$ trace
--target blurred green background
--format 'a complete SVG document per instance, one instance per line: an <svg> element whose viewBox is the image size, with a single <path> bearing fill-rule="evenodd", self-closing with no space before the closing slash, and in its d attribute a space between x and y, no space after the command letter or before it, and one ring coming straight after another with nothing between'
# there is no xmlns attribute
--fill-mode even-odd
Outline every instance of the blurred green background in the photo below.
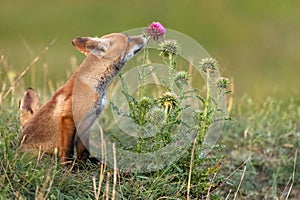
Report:
<svg viewBox="0 0 300 200"><path fill-rule="evenodd" d="M197 40L209 53L213 57L217 58L221 66L222 75L234 78L235 96L240 97L246 94L254 99L263 100L270 95L282 99L300 96L300 65L300 2L296 0L282 1L283 0L263 1L253 0L249 1L235 0L226 0L222 1L214 0L205 1L197 0L150 0L146 1L138 0L81 0L64 0L60 1L48 0L0 0L0 54L4 54L11 68L21 71L47 45L55 38L55 43L36 65L37 70L43 71L43 63L48 63L50 78L54 80L61 80L66 78L66 71L70 71L70 58L75 55L80 62L84 57L71 46L71 39L78 36L99 36L112 32L121 32L129 29L143 27L154 21L159 21L167 28L179 31Z"/></svg>

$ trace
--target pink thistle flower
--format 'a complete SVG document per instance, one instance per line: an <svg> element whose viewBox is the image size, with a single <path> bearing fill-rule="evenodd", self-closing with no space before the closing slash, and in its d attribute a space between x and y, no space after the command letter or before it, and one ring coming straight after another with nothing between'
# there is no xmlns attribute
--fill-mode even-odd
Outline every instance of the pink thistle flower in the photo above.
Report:
<svg viewBox="0 0 300 200"><path fill-rule="evenodd" d="M152 22L144 31L146 35L153 39L154 41L158 41L160 39L165 37L166 30L163 25L159 22Z"/></svg>

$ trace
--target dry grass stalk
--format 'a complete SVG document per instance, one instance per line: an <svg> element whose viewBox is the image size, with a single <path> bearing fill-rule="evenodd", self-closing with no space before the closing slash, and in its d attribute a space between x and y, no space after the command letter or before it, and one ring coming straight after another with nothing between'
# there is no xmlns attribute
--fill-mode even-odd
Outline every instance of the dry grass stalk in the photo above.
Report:
<svg viewBox="0 0 300 200"><path fill-rule="evenodd" d="M55 40L52 40L49 45L45 47L39 55L33 59L30 63L17 77L8 89L1 98L0 102L2 102L2 100L6 98L10 92L14 90L16 85L21 79L30 69L40 58L43 54L45 54L48 50L55 42Z"/></svg>

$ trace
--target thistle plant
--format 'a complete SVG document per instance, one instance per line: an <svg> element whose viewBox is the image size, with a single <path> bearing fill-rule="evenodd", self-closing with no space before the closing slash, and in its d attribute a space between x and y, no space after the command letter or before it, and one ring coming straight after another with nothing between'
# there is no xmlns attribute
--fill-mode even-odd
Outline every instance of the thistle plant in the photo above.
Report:
<svg viewBox="0 0 300 200"><path fill-rule="evenodd" d="M213 58L205 58L201 60L199 64L200 69L204 72L208 74L212 73L210 74L212 74L217 70L218 66L218 62Z"/></svg>
<svg viewBox="0 0 300 200"><path fill-rule="evenodd" d="M152 22L149 26L144 29L144 32L147 36L155 41L158 41L164 38L166 33L166 30L163 25L159 22Z"/></svg>
<svg viewBox="0 0 300 200"><path fill-rule="evenodd" d="M228 78L224 77L218 77L216 81L217 87L221 89L228 90L230 87L230 80Z"/></svg>
<svg viewBox="0 0 300 200"><path fill-rule="evenodd" d="M218 63L216 59L212 58L205 58L200 61L198 69L204 73L206 86L206 94L205 98L199 97L202 101L203 106L203 110L198 110L196 115L197 121L198 130L198 134L194 141L193 152L194 150L194 156L192 159L198 160L201 156L201 148L205 137L210 125L214 122L220 120L228 120L225 111L220 109L219 106L220 102L225 95L230 92L230 83L229 79L224 77L220 77L213 79L214 75L218 69ZM217 95L215 98L212 97L211 88L215 84L218 90ZM221 119L215 117L219 113L221 113Z"/></svg>
<svg viewBox="0 0 300 200"><path fill-rule="evenodd" d="M214 174L218 171L219 167L217 167L215 172L208 170L204 170L200 168L201 164L205 159L201 154L203 142L206 135L211 124L219 119L215 117L218 112L223 112L223 116L225 115L225 111L219 109L219 104L221 100L229 91L230 83L229 79L223 77L219 77L215 80L212 78L218 69L218 63L216 59L212 58L205 58L200 61L199 66L199 70L203 72L205 77L206 87L206 97L201 101L204 107L203 110L197 111L197 120L198 132L197 136L194 140L193 146L191 152L189 173L188 180L188 186L187 190L188 196L191 189L189 186L204 178L206 181L210 173ZM212 98L211 88L215 83L218 89L217 96L218 97ZM224 117L220 120L225 120L229 118ZM203 174L207 174L204 177ZM205 188L201 188L201 189L205 190ZM204 182L204 187L206 183Z"/></svg>
<svg viewBox="0 0 300 200"><path fill-rule="evenodd" d="M167 65L169 69L169 90L172 91L174 86L175 77L176 71L176 63L175 61L180 52L180 47L176 40L166 40L162 42L161 42L159 46L160 46L158 50L160 51L160 54L159 54L163 59L163 60Z"/></svg>
<svg viewBox="0 0 300 200"><path fill-rule="evenodd" d="M217 61L215 59L211 58L203 58L199 64L199 68L205 73L206 77L206 96L204 104L204 110L203 112L199 112L199 125L200 131L198 136L198 140L197 142L201 145L206 132L207 132L208 128L212 121L213 114L212 112L213 108L212 108L211 89L210 91L211 85L211 75L212 75L216 72L218 65Z"/></svg>
<svg viewBox="0 0 300 200"><path fill-rule="evenodd" d="M159 22L153 22L144 29L144 33L147 37L148 42L151 39L156 42L160 42L165 38L166 30L164 26ZM140 79L141 87L139 94L139 98L141 99L144 95L144 93L142 93L146 90L144 89L145 85L144 82L146 78L145 71L145 70L143 67L142 70L140 74L139 75ZM143 63L144 65L152 63L149 60L149 54L147 45L144 49L144 56Z"/></svg>
<svg viewBox="0 0 300 200"><path fill-rule="evenodd" d="M175 86L178 88L180 95L181 96L183 96L183 90L184 92L183 88L185 84L186 86L188 83L189 78L189 74L185 71L178 71L180 72L176 72L174 79Z"/></svg>
<svg viewBox="0 0 300 200"><path fill-rule="evenodd" d="M184 156L183 160L189 160L192 166L190 169L188 164L178 165L189 177L189 182L198 181L192 177L199 177L199 167L203 161L201 154L204 139L211 124L219 120L224 120L224 116L225 112L219 108L219 104L222 99L229 91L230 84L229 79L223 77L217 78L215 76L218 70L218 63L216 59L212 58L206 58L202 59L198 66L198 70L205 76L206 91L205 98L196 93L197 89L185 89L191 79L191 75L177 66L176 58L180 56L182 51L181 46L177 40L165 40L165 29L159 22L154 22L143 30L149 39L158 43L158 55L161 57L162 61L168 69L167 77L161 77L166 86L165 90L160 91L156 91L156 96L147 95L145 80L157 73L157 68L152 66L147 49L144 52L144 65L139 70L139 89L137 95L130 94L126 83L122 74L120 76L123 88L123 94L125 95L129 110L127 111L122 111L112 103L113 109L118 113L131 119L138 129L138 137L134 145L132 145L131 150L140 153L153 152L161 149L172 143L176 138L180 132L178 128L180 126L185 127L184 131L191 132L188 127L196 133L194 144L191 150L192 153ZM194 109L183 103L189 99L197 100L197 104L201 105L199 109ZM187 124L182 118L183 112L189 112L194 124ZM218 92L216 97L212 95L211 86L217 86ZM222 119L216 117L218 113L222 113ZM203 175L204 176L209 176L209 174Z"/></svg>

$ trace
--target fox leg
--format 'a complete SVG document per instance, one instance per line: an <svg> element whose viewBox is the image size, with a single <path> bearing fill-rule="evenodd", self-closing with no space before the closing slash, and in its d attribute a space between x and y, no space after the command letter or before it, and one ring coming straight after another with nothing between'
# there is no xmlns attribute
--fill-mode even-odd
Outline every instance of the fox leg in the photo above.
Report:
<svg viewBox="0 0 300 200"><path fill-rule="evenodd" d="M74 123L72 119L68 117L61 117L59 122L60 126L59 145L59 156L61 160L62 164L63 163L67 161L73 157L74 151L74 145L75 131L75 127Z"/></svg>
<svg viewBox="0 0 300 200"><path fill-rule="evenodd" d="M90 153L89 150L89 129L85 134L81 134L80 137L77 133L76 136L76 145L77 159L81 161L86 162L89 157Z"/></svg>
<svg viewBox="0 0 300 200"><path fill-rule="evenodd" d="M76 135L75 143L76 147L77 159L80 161L86 162L90 155L89 149L90 150L89 140L90 134L90 128L94 121L95 121L96 117L95 113L87 113L83 119L76 127L77 130Z"/></svg>

